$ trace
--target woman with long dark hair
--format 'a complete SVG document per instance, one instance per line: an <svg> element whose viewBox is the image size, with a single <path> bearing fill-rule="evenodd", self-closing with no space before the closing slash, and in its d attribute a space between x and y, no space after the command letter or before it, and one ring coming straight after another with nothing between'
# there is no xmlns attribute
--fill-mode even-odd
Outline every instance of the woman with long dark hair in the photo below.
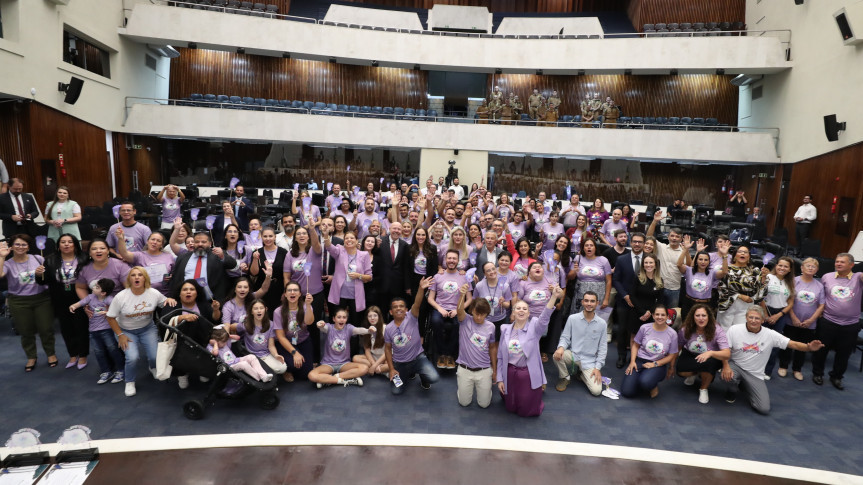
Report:
<svg viewBox="0 0 863 485"><path fill-rule="evenodd" d="M70 358L65 368L70 368L76 366L80 369L86 368L89 351L89 326L88 317L84 310L80 309L71 314L69 307L80 300L76 291L75 284L81 269L85 266L86 257L80 246L78 238L72 234L64 234L57 240L57 251L45 258L45 280L49 287L54 313L60 324L60 329Z"/></svg>
<svg viewBox="0 0 863 485"><path fill-rule="evenodd" d="M71 234L80 240L80 234L78 224L82 218L82 212L79 204L69 198L69 189L65 186L57 187L53 201L46 206L46 210L44 215L45 221L48 226L48 237L56 242L62 234Z"/></svg>
<svg viewBox="0 0 863 485"><path fill-rule="evenodd" d="M722 367L722 361L730 358L730 348L724 331L716 322L711 308L707 304L699 303L693 306L685 319L682 327L678 332L678 345L681 350L676 366L678 375L685 378L684 385L694 385L697 376L701 378L701 383L699 391L699 402L706 405L709 401L708 389L716 374Z"/></svg>
<svg viewBox="0 0 863 485"><path fill-rule="evenodd" d="M280 302L283 291L285 278L285 261L288 254L286 250L277 245L275 231L271 226L261 230L262 247L257 249L251 256L249 267L249 273L255 280L254 289L261 289L268 278L270 280L268 290L262 298L267 305L268 312L272 312ZM266 266L271 268L271 276L261 275Z"/></svg>
<svg viewBox="0 0 863 485"><path fill-rule="evenodd" d="M431 277L435 275L439 266L437 249L428 238L428 232L424 227L419 227L415 230L413 240L409 248L409 264L407 288L412 296L416 296L418 291L423 291L420 287L420 281L426 277ZM430 308L429 303L424 299L420 307L420 313L418 319L421 335L426 335L428 329L427 324Z"/></svg>
<svg viewBox="0 0 863 485"><path fill-rule="evenodd" d="M273 320L276 338L279 344L277 348L278 353L283 356L288 364L288 368L283 377L288 382L294 382L295 376L305 380L313 367L313 348L308 327L314 323L314 315L312 306L313 296L307 292L303 298L300 285L296 282L290 281L285 286L284 294L280 306L275 309Z"/></svg>

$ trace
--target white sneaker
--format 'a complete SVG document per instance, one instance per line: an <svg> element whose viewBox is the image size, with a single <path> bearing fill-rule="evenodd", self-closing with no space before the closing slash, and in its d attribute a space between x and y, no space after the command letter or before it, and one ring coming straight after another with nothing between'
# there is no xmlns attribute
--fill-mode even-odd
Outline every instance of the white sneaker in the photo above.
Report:
<svg viewBox="0 0 863 485"><path fill-rule="evenodd" d="M357 377L359 378L356 378L344 380L344 387L347 387L351 385L355 385L359 387L363 387L363 382L361 378Z"/></svg>
<svg viewBox="0 0 863 485"><path fill-rule="evenodd" d="M322 389L324 386L324 384L319 382L315 384L317 389Z"/></svg>
<svg viewBox="0 0 863 485"><path fill-rule="evenodd" d="M149 369L154 379L157 379L157 369L155 368L151 368Z"/></svg>
<svg viewBox="0 0 863 485"><path fill-rule="evenodd" d="M273 374L268 373L260 380L263 382L270 382L273 378Z"/></svg>
<svg viewBox="0 0 863 485"><path fill-rule="evenodd" d="M709 401L708 389L700 389L699 392L699 396L698 401L703 404L707 404Z"/></svg>
<svg viewBox="0 0 863 485"><path fill-rule="evenodd" d="M178 376L177 380L179 388L182 389L187 389L189 386L189 379L188 375L183 375L185 376Z"/></svg>
<svg viewBox="0 0 863 485"><path fill-rule="evenodd" d="M110 382L110 383L114 384L119 383L124 381L124 371L115 371Z"/></svg>
<svg viewBox="0 0 863 485"><path fill-rule="evenodd" d="M685 377L684 384L688 386L692 386L695 382L696 381L696 377L694 376L690 376L686 378Z"/></svg>
<svg viewBox="0 0 863 485"><path fill-rule="evenodd" d="M136 395L136 387L135 382L127 382L125 386L125 396L130 397Z"/></svg>
<svg viewBox="0 0 863 485"><path fill-rule="evenodd" d="M99 385L107 383L111 378L113 373L109 372L105 372L100 374L97 383Z"/></svg>
<svg viewBox="0 0 863 485"><path fill-rule="evenodd" d="M767 375L764 378L765 381L767 381L771 380L771 376Z"/></svg>

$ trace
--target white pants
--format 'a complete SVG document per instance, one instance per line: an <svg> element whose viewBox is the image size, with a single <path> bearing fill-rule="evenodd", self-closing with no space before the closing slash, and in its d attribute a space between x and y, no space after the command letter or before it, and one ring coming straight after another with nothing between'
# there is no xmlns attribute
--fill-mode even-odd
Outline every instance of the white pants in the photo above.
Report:
<svg viewBox="0 0 863 485"><path fill-rule="evenodd" d="M583 370L579 361L574 361L574 354L569 350L565 350L560 361L553 360L558 369L560 378L569 378L570 374L569 370L570 366L575 365L580 373L581 379L592 395L599 396L602 391L602 385L601 381L595 381L592 370Z"/></svg>
<svg viewBox="0 0 863 485"><path fill-rule="evenodd" d="M746 323L746 311L753 304L741 301L736 295L732 304L727 310L718 312L717 321L724 330L728 330L731 326Z"/></svg>
<svg viewBox="0 0 863 485"><path fill-rule="evenodd" d="M268 354L260 359L276 374L281 374L285 373L287 369L287 365L278 360L278 359L270 354Z"/></svg>
<svg viewBox="0 0 863 485"><path fill-rule="evenodd" d="M471 371L460 366L457 369L457 397L461 406L469 406L473 399L474 390L476 388L477 402L480 407L485 408L489 406L492 398L492 370L490 367L479 371Z"/></svg>

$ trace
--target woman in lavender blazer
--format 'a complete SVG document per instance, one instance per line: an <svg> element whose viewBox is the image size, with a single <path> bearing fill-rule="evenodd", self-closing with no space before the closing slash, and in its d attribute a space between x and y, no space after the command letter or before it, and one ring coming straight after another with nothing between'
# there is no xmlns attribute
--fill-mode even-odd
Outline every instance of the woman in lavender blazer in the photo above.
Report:
<svg viewBox="0 0 863 485"><path fill-rule="evenodd" d="M523 417L540 415L544 407L542 400L542 387L546 382L540 354L539 341L546 331L557 300L562 297L563 291L559 286L555 286L552 295L539 317L529 318L529 308L525 300L519 300L515 305L513 312L513 323L501 326L500 342L498 349L498 368L497 372L498 388L504 398L506 409Z"/></svg>
<svg viewBox="0 0 863 485"><path fill-rule="evenodd" d="M366 306L364 283L372 280L372 270L370 253L359 250L357 238L355 233L349 231L345 233L343 247L331 244L330 234L325 234L324 244L328 252L336 260L335 269L329 292L328 299L330 306L330 314L334 316L336 308L347 308L349 313L349 323L359 324L357 313L365 310Z"/></svg>

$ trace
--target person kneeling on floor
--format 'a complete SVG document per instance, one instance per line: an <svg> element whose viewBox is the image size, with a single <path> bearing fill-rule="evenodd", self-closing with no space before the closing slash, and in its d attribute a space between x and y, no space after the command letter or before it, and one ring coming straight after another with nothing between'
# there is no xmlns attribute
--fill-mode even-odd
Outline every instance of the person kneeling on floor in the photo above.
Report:
<svg viewBox="0 0 863 485"><path fill-rule="evenodd" d="M598 295L592 291L587 291L583 296L581 312L569 316L559 342L558 347L553 356L554 362L559 372L559 379L556 386L556 390L563 392L571 381L571 374L575 373L576 378L581 380L585 384L592 395L599 396L602 391L602 377L600 369L604 366L607 353L607 345L605 337L606 321L594 314L598 303Z"/></svg>

